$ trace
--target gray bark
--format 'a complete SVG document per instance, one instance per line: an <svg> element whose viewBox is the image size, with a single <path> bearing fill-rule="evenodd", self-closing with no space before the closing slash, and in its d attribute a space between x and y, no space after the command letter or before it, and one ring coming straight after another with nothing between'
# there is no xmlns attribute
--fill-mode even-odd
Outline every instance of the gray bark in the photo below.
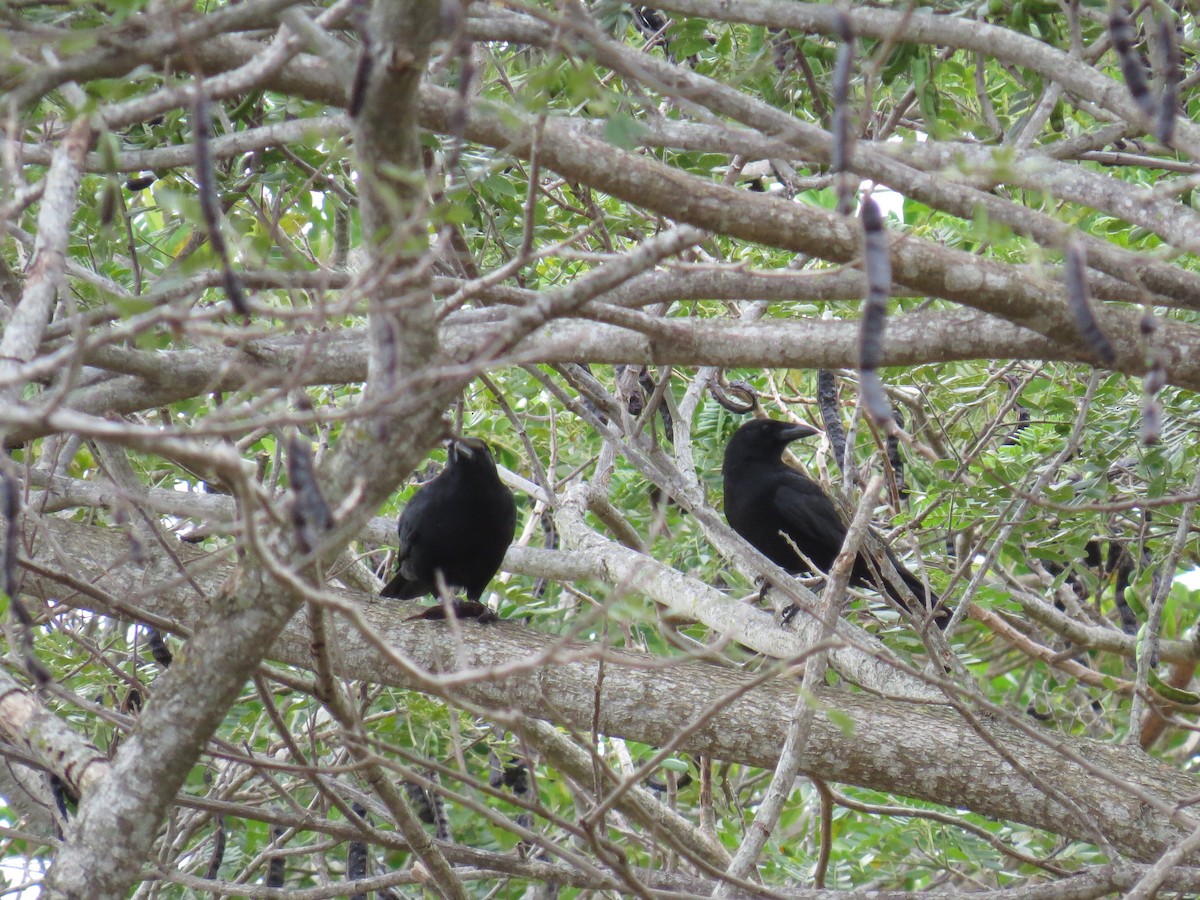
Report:
<svg viewBox="0 0 1200 900"><path fill-rule="evenodd" d="M467 639L459 643L442 623L405 621L419 606L335 591L369 627L367 633L341 620L332 628L346 677L433 692L486 716L488 710L511 710L586 731L592 726L600 649L586 644L563 643L516 624L460 624ZM815 715L800 767L811 776L899 794L1088 840L1092 830L1024 780L951 709L935 704L898 701L826 688L815 695L820 708L834 709L851 724L845 731L826 715ZM775 765L796 695L796 685L784 678L748 689L750 675L693 661L666 668L636 654L606 650L599 716L600 731L658 747L674 739L683 725L700 721L679 749L769 769ZM1195 793L1194 779L1135 750L1015 727L986 714L982 719L992 738L1034 771L1053 776L1055 786L1082 807L1115 846L1132 857L1151 861L1194 829L1197 823L1174 806ZM27 591L127 619L148 612L190 629L207 616L206 605L163 559L142 570L124 561L123 540L111 531L47 518L38 527ZM231 570L182 545L174 550L205 594L215 597ZM267 656L300 667L311 666L310 635L294 621L278 637ZM58 569L49 538L73 548L71 569L78 590L93 582L105 595L75 593L40 568ZM155 753L149 741L142 752Z"/></svg>
<svg viewBox="0 0 1200 900"><path fill-rule="evenodd" d="M198 756L263 655L304 600L265 562L272 554L288 560L298 556L292 535L265 527L235 579L204 598L210 603L187 648L157 682L153 697L97 788L86 798L46 878L47 898L122 898L139 875L167 809ZM319 554L334 555L423 454L438 432L432 427L449 397L462 381L446 380L439 390L428 391L414 405L379 411L374 419L383 435L362 425L348 429L322 472L325 494L336 504L353 491L361 492L363 503L326 535ZM381 67L380 75L399 74L396 83L385 76L371 83L391 102L385 110L377 99L359 134L359 152L369 174L418 168L419 149L414 114L417 87L429 47L430 23L438 21L438 10L428 4L380 4L372 22L381 29L376 39L415 40L408 56L398 55L399 68ZM427 290L410 293L398 307L375 295L371 306L372 357L365 402L384 400L400 366L409 375L431 356L434 348L422 339L432 321L431 295ZM226 474L242 506L254 506L254 492L233 472ZM403 195L413 224L424 227L420 190ZM401 280L416 262L413 255L401 255L391 267ZM382 217L378 198L363 205L375 209L372 220L380 232ZM382 442L385 433L398 431L402 419L407 431L395 441ZM399 353L386 349L404 334ZM405 93L388 96L390 88L403 88Z"/></svg>

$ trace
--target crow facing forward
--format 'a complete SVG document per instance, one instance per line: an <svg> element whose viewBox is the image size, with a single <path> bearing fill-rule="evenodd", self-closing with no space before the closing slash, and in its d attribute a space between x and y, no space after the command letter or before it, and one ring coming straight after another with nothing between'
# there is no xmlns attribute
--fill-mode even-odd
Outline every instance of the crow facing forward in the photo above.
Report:
<svg viewBox="0 0 1200 900"><path fill-rule="evenodd" d="M455 608L460 617L488 618L489 612L478 601L496 573L513 538L516 522L516 508L512 492L501 482L489 445L475 438L452 438L447 463L442 472L418 490L400 514L398 522L399 544L396 574L381 592L381 596L408 599L439 594L439 580L448 590L463 589L471 604L455 603ZM441 608L427 612L425 618L440 618Z"/></svg>
<svg viewBox="0 0 1200 900"><path fill-rule="evenodd" d="M808 573L811 569L795 551L799 550L822 572L827 574L840 551L847 530L834 505L821 486L784 462L781 453L791 441L819 433L809 426L757 418L740 426L725 449L723 466L725 515L731 527L762 553L790 574ZM939 605L939 598L931 591L927 592L920 579L904 568L889 548L886 555L909 590L932 611L935 624L944 629L951 612ZM881 587L865 555L860 552L852 569L851 582L855 586ZM882 589L903 608L910 609L909 601L891 584L882 579Z"/></svg>

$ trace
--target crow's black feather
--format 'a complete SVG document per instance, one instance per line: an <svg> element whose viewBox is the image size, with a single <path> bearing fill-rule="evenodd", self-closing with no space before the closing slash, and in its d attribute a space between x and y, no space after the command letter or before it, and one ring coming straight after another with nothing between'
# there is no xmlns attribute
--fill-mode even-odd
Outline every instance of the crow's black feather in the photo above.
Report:
<svg viewBox="0 0 1200 900"><path fill-rule="evenodd" d="M399 546L396 574L382 591L381 596L410 600L427 594L438 596L438 574L448 589L462 589L470 601L478 601L501 564L514 535L517 508L511 491L501 482L491 451L482 440L457 438L451 441L447 465L439 475L420 488L403 510L398 521Z"/></svg>
<svg viewBox="0 0 1200 900"><path fill-rule="evenodd" d="M725 516L733 529L772 561L791 574L810 572L797 549L822 572L827 574L840 551L847 530L834 505L821 486L784 462L781 453L791 441L818 433L811 427L758 418L741 426L726 447L723 466ZM904 568L889 549L887 555L905 585L932 610L935 623L944 628L951 615L932 591L927 592L920 579ZM880 587L866 556L860 553L852 570L852 585ZM899 590L884 580L882 587L889 596L907 610L909 603Z"/></svg>

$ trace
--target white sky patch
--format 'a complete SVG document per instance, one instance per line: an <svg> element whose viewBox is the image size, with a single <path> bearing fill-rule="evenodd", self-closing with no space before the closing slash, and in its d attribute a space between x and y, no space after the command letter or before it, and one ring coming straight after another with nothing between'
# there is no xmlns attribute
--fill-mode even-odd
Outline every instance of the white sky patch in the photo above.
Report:
<svg viewBox="0 0 1200 900"><path fill-rule="evenodd" d="M1189 590L1195 590L1200 589L1200 568L1195 568L1176 576L1174 581L1183 585Z"/></svg>
<svg viewBox="0 0 1200 900"><path fill-rule="evenodd" d="M3 889L2 894L8 900L34 900L42 894L41 884L49 861L36 858L11 857L0 860L0 885Z"/></svg>
<svg viewBox="0 0 1200 900"><path fill-rule="evenodd" d="M876 186L870 196L876 201L885 219L893 216L902 223L904 219L903 212L904 196L898 192L886 187Z"/></svg>
<svg viewBox="0 0 1200 900"><path fill-rule="evenodd" d="M874 185L871 195L880 207L885 219L890 215L894 215L898 221L904 222L903 204L906 198L897 191L882 185ZM926 134L919 132L912 136L893 135L888 139L888 143L902 143L912 139L921 144L929 138Z"/></svg>

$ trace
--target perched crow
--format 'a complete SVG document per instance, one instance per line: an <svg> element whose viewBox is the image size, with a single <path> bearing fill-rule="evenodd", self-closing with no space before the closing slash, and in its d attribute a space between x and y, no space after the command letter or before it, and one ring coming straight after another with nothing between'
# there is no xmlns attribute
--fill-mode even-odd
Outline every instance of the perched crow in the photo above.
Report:
<svg viewBox="0 0 1200 900"><path fill-rule="evenodd" d="M448 589L462 589L471 603L455 605L459 616L485 618L490 614L478 601L498 569L513 538L516 522L516 508L512 492L501 483L489 446L479 439L455 438L450 441L447 465L439 475L420 488L403 510L398 521L399 544L397 573L382 591L381 596L410 600L426 594L439 595L438 574ZM441 618L441 606L428 612L424 618Z"/></svg>
<svg viewBox="0 0 1200 900"><path fill-rule="evenodd" d="M755 419L740 426L725 449L723 467L725 515L732 528L777 565L792 574L811 571L796 552L796 548L823 572L828 573L840 550L847 531L833 503L820 486L784 462L781 455L789 442L818 433L814 428L772 420ZM943 629L950 619L950 611L939 606L938 596L926 593L920 579L905 569L888 549L888 557L913 595L933 608L934 621ZM857 586L879 586L866 557L860 553L852 572L851 583ZM884 581L883 590L904 608L909 605L896 588Z"/></svg>

